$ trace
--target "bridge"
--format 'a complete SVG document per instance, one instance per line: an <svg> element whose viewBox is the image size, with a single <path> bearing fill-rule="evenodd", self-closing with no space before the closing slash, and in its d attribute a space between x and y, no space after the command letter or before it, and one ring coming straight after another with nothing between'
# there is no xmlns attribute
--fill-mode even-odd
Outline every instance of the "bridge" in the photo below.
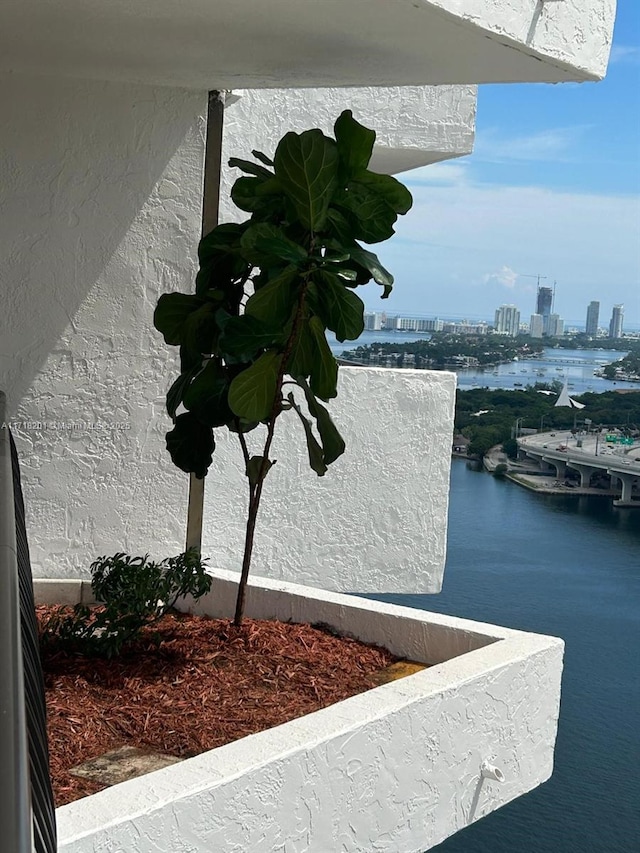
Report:
<svg viewBox="0 0 640 853"><path fill-rule="evenodd" d="M574 435L565 431L539 433L523 437L517 438L519 459L528 457L549 468L555 469L557 479L564 480L568 468L577 471L580 476L580 488L589 488L593 475L599 472L606 474L610 479L611 489L619 490L621 494L620 498L614 500L614 506L640 508L640 441L636 440L632 446L621 447L608 444L606 440L606 433L585 433Z"/></svg>

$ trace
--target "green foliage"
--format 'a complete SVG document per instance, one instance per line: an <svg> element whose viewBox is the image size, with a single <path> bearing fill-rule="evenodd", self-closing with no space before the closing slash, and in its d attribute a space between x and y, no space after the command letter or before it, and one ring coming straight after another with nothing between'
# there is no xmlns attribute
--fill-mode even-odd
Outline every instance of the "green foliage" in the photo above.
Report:
<svg viewBox="0 0 640 853"><path fill-rule="evenodd" d="M493 472L495 476L500 477L504 477L508 471L508 466L504 463L500 463L496 465L496 466Z"/></svg>
<svg viewBox="0 0 640 853"><path fill-rule="evenodd" d="M206 573L204 563L199 557L195 548L158 563L149 560L149 555L134 558L119 552L112 557L101 557L91 565L92 578L91 583L95 599L103 605L93 609L79 603L70 614L66 608L58 608L43 627L43 642L60 643L81 653L102 656L109 658L121 653L125 645L135 640L143 628L156 622L182 597L190 595L197 599L210 590L211 579Z"/></svg>
<svg viewBox="0 0 640 853"><path fill-rule="evenodd" d="M471 439L468 454L482 456L493 446L501 443L506 454L513 458L517 453L517 446L514 435L517 418L521 429L565 432L573 428L575 417L578 427L583 427L585 418L591 419L593 427L604 425L615 427L631 432L640 428L640 393L621 393L614 392L597 393L587 392L575 398L586 406L578 413L574 410L562 407L556 408L555 403L562 386L558 381L550 384L538 383L523 390L513 390L481 388L457 392L455 419L455 429ZM541 391L553 390L556 394L548 395Z"/></svg>
<svg viewBox="0 0 640 853"><path fill-rule="evenodd" d="M287 133L278 144L273 161L259 152L253 152L259 163L232 158L230 165L246 173L235 182L231 195L237 206L251 214L242 224L221 224L202 239L198 251L200 266L196 280L196 294L170 293L159 298L153 321L168 345L181 347L182 370L167 394L167 410L175 425L167 435L167 449L178 468L204 478L215 452L214 429L221 426L237 432L240 421L245 433L287 409L299 414L307 438L310 466L321 476L345 447L321 402L337 396L337 364L326 342L325 331L330 328L340 341L357 339L363 329L363 304L354 289L373 280L383 288L382 297L388 296L394 280L374 254L358 242L377 243L391 236L398 215L408 212L412 202L410 192L393 177L377 174L367 169L376 134L355 121L348 110L335 121L335 140L315 129L300 133ZM300 388L300 397L293 400L281 390L286 377Z"/></svg>
<svg viewBox="0 0 640 853"><path fill-rule="evenodd" d="M198 252L200 266L196 279L196 294L171 293L159 298L153 321L168 345L180 346L181 372L167 393L167 410L175 425L167 435L167 448L176 467L203 479L212 463L215 446L213 430L222 426L238 435L250 489L244 555L234 622L241 623L256 520L264 479L275 461L268 458L277 418L285 411L297 416L304 431L310 467L319 477L345 452L345 444L322 401L336 397L338 365L326 340L327 329L332 330L339 341L356 340L364 329L364 305L354 289L373 280L383 288L382 298L389 296L394 280L375 255L358 242L377 243L392 236L397 217L411 209L411 193L395 179L368 170L376 134L355 121L350 111L342 112L334 126L335 140L318 129L286 134L279 142L273 160L254 150L258 163L233 158L229 164L245 173L235 181L231 194L236 206L252 215L241 224L220 224L202 239ZM245 435L263 424L268 428L261 453L251 455Z"/></svg>
<svg viewBox="0 0 640 853"><path fill-rule="evenodd" d="M382 357L390 360L393 366L403 367L405 355L414 355L411 367L435 369L443 369L460 366L460 357L467 357L474 359L473 364L488 366L509 362L516 358L528 358L542 351L543 345L524 335L512 338L501 335L478 335L435 332L430 334L428 339L407 342L397 341L363 345L342 354L345 359L353 359L363 363L378 363Z"/></svg>

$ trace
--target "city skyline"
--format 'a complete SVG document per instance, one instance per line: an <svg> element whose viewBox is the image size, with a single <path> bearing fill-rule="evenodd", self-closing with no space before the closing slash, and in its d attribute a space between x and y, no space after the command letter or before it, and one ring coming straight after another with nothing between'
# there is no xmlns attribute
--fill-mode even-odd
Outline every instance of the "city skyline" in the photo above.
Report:
<svg viewBox="0 0 640 853"><path fill-rule="evenodd" d="M555 310L571 325L585 325L586 304L596 299L602 303L603 318L613 304L625 304L625 328L640 328L640 85L640 5L634 0L619 0L611 63L603 82L564 85L484 85L479 87L476 143L473 155L399 175L414 195L414 207L398 226L397 235L378 252L383 263L395 276L396 286L385 307L396 313L426 312L443 315L462 303L469 315L490 319L497 304L515 302L527 314L533 312L538 273L544 286L557 281ZM364 290L368 310L382 310L378 288Z"/></svg>
<svg viewBox="0 0 640 853"><path fill-rule="evenodd" d="M505 312L501 310L511 308L517 310L520 325L530 325L525 321L528 316L532 322L538 316L543 334L553 336L565 334L572 329L584 330L588 334L595 335L598 331L611 330L612 324L616 331L613 337L619 337L621 332L639 332L640 327L632 327L627 323L624 303L613 303L607 311L608 303L600 300L593 300L583 306L583 320L574 322L551 310L545 315L538 309L545 308L552 308L553 300L542 305L538 296L531 312L514 302L503 302L485 314L474 314L467 312L408 312L387 310L386 308L370 310L365 307L366 330L374 330L384 323L384 318L398 320L418 320L418 326L399 323L392 328L397 330L438 331L442 329L432 326L433 321L461 323L467 322L471 325L488 325L504 332L503 325L512 325L513 312L508 312L509 319L505 319ZM595 320L595 331L589 332L589 317ZM372 317L377 318L375 326L371 322Z"/></svg>

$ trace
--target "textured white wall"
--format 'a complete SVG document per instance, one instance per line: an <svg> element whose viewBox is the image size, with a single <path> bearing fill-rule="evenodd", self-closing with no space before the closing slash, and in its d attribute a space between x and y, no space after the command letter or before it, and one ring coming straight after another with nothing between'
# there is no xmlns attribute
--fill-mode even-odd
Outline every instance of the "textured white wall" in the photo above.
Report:
<svg viewBox="0 0 640 853"><path fill-rule="evenodd" d="M121 80L200 89L416 85L463 83L583 80L604 75L615 14L615 0L395 0L323 0L319 3L290 0L181 0L144 0L109 2L102 0L56 0L55 4L34 0L4 0L0 6L0 67L74 75L85 78Z"/></svg>
<svg viewBox="0 0 640 853"><path fill-rule="evenodd" d="M422 853L474 821L544 782L551 775L558 716L563 645L560 640L409 609L257 579L248 601L248 611L253 617L322 621L371 642L385 643L389 638L396 653L435 663L434 667L314 713L57 809L60 853L203 853L275 853ZM224 574L198 611L229 616L233 605L233 586ZM495 764L506 777L503 784L480 777L484 760Z"/></svg>
<svg viewBox="0 0 640 853"><path fill-rule="evenodd" d="M309 467L303 431L295 412L282 414L270 458L278 460L266 479L254 550L255 574L341 591L440 592L444 567L456 375L443 372L365 368L340 368L339 397L328 405L348 449L320 479ZM237 438L221 434L206 486L203 547L213 566L240 571L248 494L243 462ZM252 432L247 438L251 454L260 453L261 443Z"/></svg>
<svg viewBox="0 0 640 853"><path fill-rule="evenodd" d="M166 370L174 359L151 326L152 311L160 291L191 287L200 217L203 95L188 92L147 87L9 76L1 81L0 100L6 154L1 161L0 258L3 309L0 313L0 386L8 391L11 416L18 422L32 422L15 430L23 467L32 558L36 575L61 576L83 572L97 555L119 549L177 551L182 545L186 481L173 467L164 449ZM107 426L102 430L69 430L71 423Z"/></svg>
<svg viewBox="0 0 640 853"><path fill-rule="evenodd" d="M92 559L119 550L165 556L183 549L187 478L174 469L164 447L164 434L171 425L164 411L164 396L175 368L173 357L151 325L157 295L167 290L192 287L201 190L203 95L147 87L9 76L0 91L0 105L8 120L7 152L0 177L4 186L0 251L4 311L0 317L0 386L7 389L22 461L34 575L60 577L87 574ZM452 378L423 374L411 391L407 374L391 393L373 372L362 390L347 381L345 398L358 398L351 416L341 401L337 420L347 428L348 452L321 481L308 469L296 424L292 467L286 468L284 451L269 480L256 551L257 566L264 573L344 589L438 589L444 558ZM235 462L228 461L209 476L204 542L215 566L239 567L242 532L233 515L244 511L245 487ZM241 99L225 136L226 156L237 152L239 139L251 130L251 145L269 147L285 128L272 129L270 105L262 100L249 113L237 114ZM334 92L324 98L293 95L299 122L330 126L337 112ZM400 394L405 448L385 446L398 429L386 402ZM473 91L461 94L461 140L467 137L465 111L473 108ZM367 401L375 393L380 401L373 430ZM436 126L432 135L416 133L426 146L444 137ZM381 463L386 469L383 495L377 478ZM452 113L458 103L452 92L438 104L450 103ZM411 395L424 409L411 415ZM222 438L220 459L229 458ZM347 502L349 514L336 511Z"/></svg>
<svg viewBox="0 0 640 853"><path fill-rule="evenodd" d="M225 162L230 155L251 159L251 151L256 148L272 156L278 141L284 133L290 130L301 131L318 125L325 133L332 134L334 121L344 109L352 109L355 118L366 126L376 130L377 136L371 168L382 173L395 173L471 152L473 145L477 95L477 86L420 87L259 90L234 90L231 102L225 113ZM240 173L232 169L226 176L223 197L227 197L233 180ZM268 121L259 120L261 116L268 116Z"/></svg>

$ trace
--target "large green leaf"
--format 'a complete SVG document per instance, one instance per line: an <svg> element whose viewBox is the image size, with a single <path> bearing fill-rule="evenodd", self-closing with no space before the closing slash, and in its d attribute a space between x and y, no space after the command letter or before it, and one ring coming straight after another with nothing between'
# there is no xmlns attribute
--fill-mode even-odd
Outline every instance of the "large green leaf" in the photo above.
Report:
<svg viewBox="0 0 640 853"><path fill-rule="evenodd" d="M341 342L358 338L364 329L364 305L361 299L351 290L347 289L338 276L327 270L317 272L314 276L317 286L319 300L318 311L327 328L335 332L337 340Z"/></svg>
<svg viewBox="0 0 640 853"><path fill-rule="evenodd" d="M240 240L246 228L246 224L226 223L217 226L201 239L198 248L198 256L201 264L220 254L230 253L237 250L240 244Z"/></svg>
<svg viewBox="0 0 640 853"><path fill-rule="evenodd" d="M274 350L269 350L261 355L251 366L244 370L233 379L229 392L229 404L234 414L249 421L262 421L268 418L272 411L276 394L277 381L282 356Z"/></svg>
<svg viewBox="0 0 640 853"><path fill-rule="evenodd" d="M299 328L297 336L287 362L287 373L294 377L306 377L310 375L313 370L315 353L316 352L313 338L309 330L307 323L303 321Z"/></svg>
<svg viewBox="0 0 640 853"><path fill-rule="evenodd" d="M169 416L174 419L178 408L183 401L184 395L192 380L202 368L200 361L195 365L181 373L177 379L172 385L166 395L166 406Z"/></svg>
<svg viewBox="0 0 640 853"><path fill-rule="evenodd" d="M266 166L273 167L274 164L272 159L271 159L261 151L253 149L251 153Z"/></svg>
<svg viewBox="0 0 640 853"><path fill-rule="evenodd" d="M358 123L353 117L351 110L344 110L334 124L334 131L341 163L341 170L345 179L352 177L358 172L366 169L371 157L376 136L375 132Z"/></svg>
<svg viewBox="0 0 640 853"><path fill-rule="evenodd" d="M352 180L348 186L347 191L343 193L336 199L336 203L344 213L350 224L354 238L369 243L381 242L392 236L394 232L393 226L397 218L395 211L381 196L364 185Z"/></svg>
<svg viewBox="0 0 640 853"><path fill-rule="evenodd" d="M274 162L277 179L283 191L291 200L303 226L314 232L321 230L325 223L327 211L338 182L338 153L336 143L327 137L317 128L300 134L290 132L283 137L276 150Z"/></svg>
<svg viewBox="0 0 640 853"><path fill-rule="evenodd" d="M225 425L233 418L233 414L228 404L227 397L230 383L228 375L218 359L210 359L206 366L195 378L186 391L183 401L186 408L196 414L199 420L211 427L217 427Z"/></svg>
<svg viewBox="0 0 640 853"><path fill-rule="evenodd" d="M219 330L216 314L219 309L217 305L211 302L206 302L194 312L189 315L184 324L182 336L184 344L192 354L210 354L215 351Z"/></svg>
<svg viewBox="0 0 640 853"><path fill-rule="evenodd" d="M337 396L337 376L338 366L326 339L324 325L318 317L314 316L309 319L308 326L315 345L315 354L313 370L310 375L310 386L315 395L326 401Z"/></svg>
<svg viewBox="0 0 640 853"><path fill-rule="evenodd" d="M314 436L311 424L295 401L293 394L289 394L288 399L292 409L296 412L302 423L305 433L310 466L319 476L323 476L327 470L327 465L325 464L324 455L322 447Z"/></svg>
<svg viewBox="0 0 640 853"><path fill-rule="evenodd" d="M287 237L282 229L272 223L260 222L252 225L244 234L241 241L242 250L246 259L256 266L281 267L290 263L297 265L305 262L308 257L307 249Z"/></svg>
<svg viewBox="0 0 640 853"><path fill-rule="evenodd" d="M155 328L163 334L166 343L172 345L180 345L183 341L183 333L185 324L190 317L204 305L204 301L197 296L175 292L160 296L154 312L153 320Z"/></svg>
<svg viewBox="0 0 640 853"><path fill-rule="evenodd" d="M389 175L380 174L367 170L358 174L355 179L359 184L368 188L386 201L397 214L405 214L411 209L413 202L412 196L409 190L395 178Z"/></svg>
<svg viewBox="0 0 640 853"><path fill-rule="evenodd" d="M228 301L230 288L233 291L233 282L239 279L246 278L250 271L250 266L243 256L240 250L240 242L242 235L246 229L246 224L222 224L215 228L200 241L198 251L200 266L196 278L196 295L203 296L217 288L221 290L220 301Z"/></svg>
<svg viewBox="0 0 640 853"><path fill-rule="evenodd" d="M345 452L345 442L335 426L327 409L318 402L305 381L297 383L303 388L310 414L315 417L323 448L324 461L328 466Z"/></svg>
<svg viewBox="0 0 640 853"><path fill-rule="evenodd" d="M246 314L257 318L270 325L284 325L289 319L297 299L296 288L298 273L295 267L289 266L254 293L247 301L245 309Z"/></svg>
<svg viewBox="0 0 640 853"><path fill-rule="evenodd" d="M347 250L351 259L359 265L369 271L375 282L384 287L382 298L387 298L392 289L394 279L392 275L380 262L376 255L354 243Z"/></svg>
<svg viewBox="0 0 640 853"><path fill-rule="evenodd" d="M232 317L226 320L222 334L219 340L219 348L224 354L243 361L249 361L261 350L283 342L283 331L281 326L268 325L254 316L245 314L238 317Z"/></svg>
<svg viewBox="0 0 640 853"><path fill-rule="evenodd" d="M272 177L274 173L261 166L250 161L237 158L230 158L228 165L233 168L238 168L251 175L268 179Z"/></svg>
<svg viewBox="0 0 640 853"><path fill-rule="evenodd" d="M254 455L249 460L246 466L246 474L252 486L256 486L259 481L260 477L264 465L264 477L268 473L271 468L275 464L275 460L267 460L265 465L263 456Z"/></svg>
<svg viewBox="0 0 640 853"><path fill-rule="evenodd" d="M274 177L268 180L263 177L242 176L236 180L231 191L231 197L236 206L243 210L254 213L273 208L275 200L276 206L281 203L277 196L282 191L279 184Z"/></svg>
<svg viewBox="0 0 640 853"><path fill-rule="evenodd" d="M177 416L173 429L166 434L166 444L175 466L188 473L193 473L202 480L206 475L208 469L212 462L212 455L215 449L215 443L212 429L203 424L191 411Z"/></svg>

